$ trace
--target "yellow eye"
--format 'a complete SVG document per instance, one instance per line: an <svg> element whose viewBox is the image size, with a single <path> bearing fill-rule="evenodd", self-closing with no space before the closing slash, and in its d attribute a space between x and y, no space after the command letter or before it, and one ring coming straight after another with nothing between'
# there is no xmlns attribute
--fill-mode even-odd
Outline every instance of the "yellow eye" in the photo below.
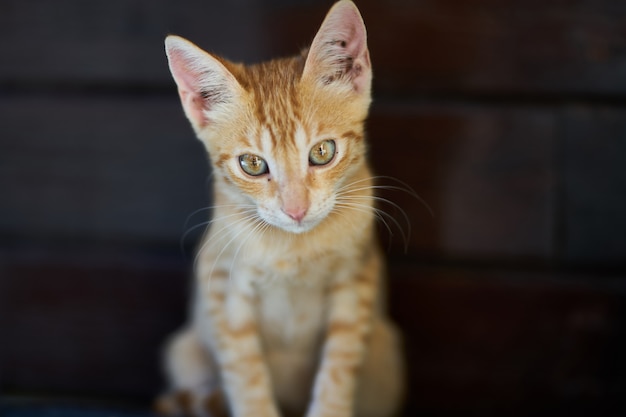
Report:
<svg viewBox="0 0 626 417"><path fill-rule="evenodd" d="M248 154L243 155L239 156L239 163L243 171L248 174L252 176L258 176L269 173L269 170L266 161L262 158L256 155Z"/></svg>
<svg viewBox="0 0 626 417"><path fill-rule="evenodd" d="M326 165L334 158L336 146L334 140L325 140L320 142L313 146L310 152L309 157L309 161L311 165Z"/></svg>

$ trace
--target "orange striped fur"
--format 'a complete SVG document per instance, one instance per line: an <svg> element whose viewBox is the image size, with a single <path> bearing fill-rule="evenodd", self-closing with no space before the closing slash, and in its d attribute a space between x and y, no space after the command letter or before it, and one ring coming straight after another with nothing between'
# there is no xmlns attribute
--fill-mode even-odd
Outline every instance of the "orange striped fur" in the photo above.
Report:
<svg viewBox="0 0 626 417"><path fill-rule="evenodd" d="M356 7L350 0L341 0L332 7L308 50L297 56L245 67L211 55L182 38L171 36L166 39L166 51L185 113L209 153L214 174L214 218L197 255L195 290L189 322L168 342L164 361L170 385L156 403L162 414L200 416L220 414L222 392L231 416L271 417L280 415L386 417L397 412L403 393L403 365L398 333L386 316L383 299L384 263L374 234L373 179L365 156L364 125L370 102L371 69L364 24Z"/></svg>

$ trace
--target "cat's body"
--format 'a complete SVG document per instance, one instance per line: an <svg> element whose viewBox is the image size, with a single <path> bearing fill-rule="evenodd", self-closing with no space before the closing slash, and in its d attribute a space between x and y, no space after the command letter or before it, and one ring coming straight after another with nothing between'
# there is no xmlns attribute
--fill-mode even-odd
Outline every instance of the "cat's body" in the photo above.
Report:
<svg viewBox="0 0 626 417"><path fill-rule="evenodd" d="M216 414L216 393L225 392L229 409L234 416L270 417L283 413L310 416L389 416L398 409L403 389L403 366L398 337L384 310L384 266L373 228L372 176L367 164L363 131L370 100L371 71L363 23L354 4L344 0L332 8L307 54L247 67L212 57L181 38L169 37L166 43L170 64L186 113L198 135L208 149L214 172L215 205L213 222L198 253L195 294L189 324L172 338L165 356L171 387L158 403L162 413L204 415L211 409Z"/></svg>

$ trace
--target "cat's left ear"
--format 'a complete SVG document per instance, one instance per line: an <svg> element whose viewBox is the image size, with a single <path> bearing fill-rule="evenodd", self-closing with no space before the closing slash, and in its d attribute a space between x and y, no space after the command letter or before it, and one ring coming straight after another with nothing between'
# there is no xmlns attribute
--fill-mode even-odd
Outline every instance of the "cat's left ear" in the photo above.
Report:
<svg viewBox="0 0 626 417"><path fill-rule="evenodd" d="M353 2L349 0L341 0L331 8L314 39L309 50L302 77L312 79L325 85L336 83L351 86L358 94L369 94L372 76L371 66L367 44L367 38L366 29L359 11Z"/></svg>

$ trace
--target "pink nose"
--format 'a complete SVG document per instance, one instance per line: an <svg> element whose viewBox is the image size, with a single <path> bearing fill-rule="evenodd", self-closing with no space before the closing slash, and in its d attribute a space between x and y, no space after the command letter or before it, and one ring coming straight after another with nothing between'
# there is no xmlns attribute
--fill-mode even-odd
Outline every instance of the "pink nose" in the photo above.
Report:
<svg viewBox="0 0 626 417"><path fill-rule="evenodd" d="M300 222L305 216L307 212L307 208L305 207L284 207L283 206L282 211L295 221Z"/></svg>

